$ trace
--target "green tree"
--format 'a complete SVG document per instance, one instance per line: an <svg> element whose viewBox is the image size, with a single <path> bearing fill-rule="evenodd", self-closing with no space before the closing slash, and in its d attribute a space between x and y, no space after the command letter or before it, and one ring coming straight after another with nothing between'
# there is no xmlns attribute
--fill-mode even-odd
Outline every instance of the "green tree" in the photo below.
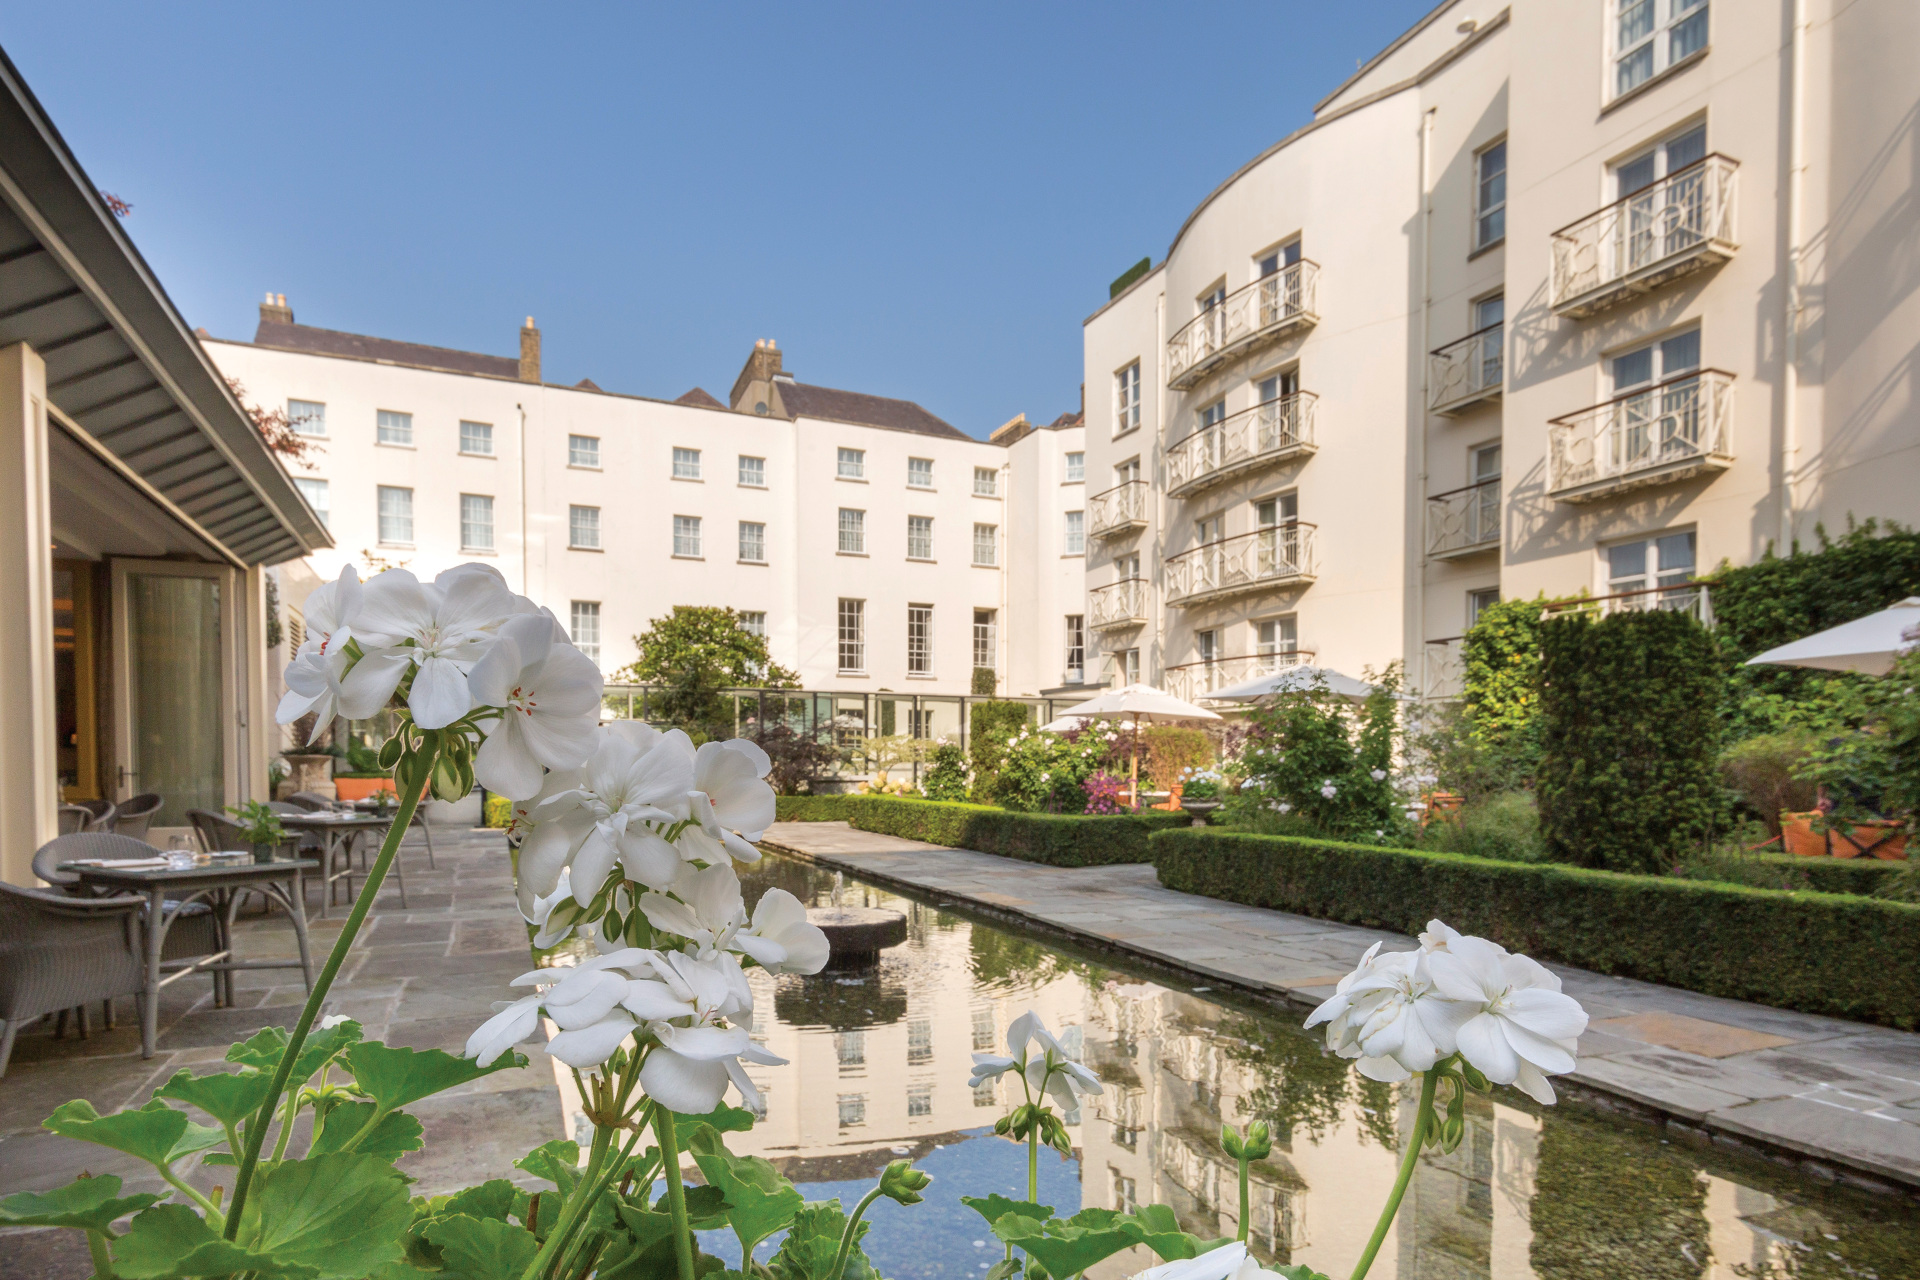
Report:
<svg viewBox="0 0 1920 1280"><path fill-rule="evenodd" d="M731 717L721 690L746 687L790 689L799 686L796 674L772 662L765 638L742 627L739 614L731 608L675 605L669 615L651 620L647 632L635 637L639 659L614 675L615 682L650 684L660 688L652 700L660 717L682 727L710 733L721 726L731 735Z"/></svg>

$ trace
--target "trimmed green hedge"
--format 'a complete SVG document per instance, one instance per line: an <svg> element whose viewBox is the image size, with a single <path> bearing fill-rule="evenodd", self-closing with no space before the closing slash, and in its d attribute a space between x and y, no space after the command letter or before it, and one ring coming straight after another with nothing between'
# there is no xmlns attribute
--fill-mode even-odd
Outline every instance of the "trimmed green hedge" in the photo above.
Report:
<svg viewBox="0 0 1920 1280"><path fill-rule="evenodd" d="M1906 862L1867 858L1841 859L1826 857L1806 857L1788 854L1757 854L1726 860L1717 867L1723 871L1738 867L1741 862L1752 862L1755 866L1752 878L1739 876L1737 871L1729 878L1767 888L1778 887L1783 876L1790 883L1798 882L1813 892L1875 896L1889 879L1906 866Z"/></svg>
<svg viewBox="0 0 1920 1280"><path fill-rule="evenodd" d="M1625 874L1550 864L1517 864L1465 856L1305 839L1188 829L1157 832L1150 842L1159 878L1168 888L1325 919L1416 934L1431 917L1537 957L1724 997L1908 1028L1920 1023L1920 905L1818 893L1789 893L1708 882Z"/></svg>
<svg viewBox="0 0 1920 1280"><path fill-rule="evenodd" d="M777 797L777 818L782 821L846 821L856 829L1062 867L1144 863L1152 860L1147 839L1155 830L1191 825L1191 813L1154 813L1150 815L1087 816L1015 812L991 806L861 795Z"/></svg>

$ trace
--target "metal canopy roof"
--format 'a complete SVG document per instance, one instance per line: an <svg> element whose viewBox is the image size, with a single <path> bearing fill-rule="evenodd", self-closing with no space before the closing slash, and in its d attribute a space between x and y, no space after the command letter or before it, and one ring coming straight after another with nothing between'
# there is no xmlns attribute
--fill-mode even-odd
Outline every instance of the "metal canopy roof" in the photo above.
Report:
<svg viewBox="0 0 1920 1280"><path fill-rule="evenodd" d="M48 397L78 428L111 453L237 559L249 565L280 563L332 543L329 537L72 155L9 58L0 50L0 293L0 347L25 341L45 360Z"/></svg>

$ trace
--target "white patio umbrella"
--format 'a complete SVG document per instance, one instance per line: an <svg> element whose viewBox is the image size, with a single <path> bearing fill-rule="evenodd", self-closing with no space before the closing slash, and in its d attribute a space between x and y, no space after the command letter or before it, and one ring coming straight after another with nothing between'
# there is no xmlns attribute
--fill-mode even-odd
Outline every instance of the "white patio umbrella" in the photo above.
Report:
<svg viewBox="0 0 1920 1280"><path fill-rule="evenodd" d="M1109 690L1067 710L1062 718L1079 717L1127 716L1137 723L1144 721L1174 721L1188 719L1219 720L1218 714L1145 684L1136 684ZM1138 758L1136 737L1130 759L1130 778L1136 808L1138 804Z"/></svg>
<svg viewBox="0 0 1920 1280"><path fill-rule="evenodd" d="M1373 686L1332 669L1312 666L1295 666L1219 689L1206 695L1210 700L1244 702L1257 700L1275 693L1305 691L1323 683L1333 694L1357 701L1365 700L1373 691Z"/></svg>
<svg viewBox="0 0 1920 1280"><path fill-rule="evenodd" d="M1745 664L1789 665L1837 671L1850 671L1879 676L1889 673L1897 656L1915 647L1916 640L1906 638L1906 634L1920 627L1920 597L1909 597L1885 609L1761 653Z"/></svg>

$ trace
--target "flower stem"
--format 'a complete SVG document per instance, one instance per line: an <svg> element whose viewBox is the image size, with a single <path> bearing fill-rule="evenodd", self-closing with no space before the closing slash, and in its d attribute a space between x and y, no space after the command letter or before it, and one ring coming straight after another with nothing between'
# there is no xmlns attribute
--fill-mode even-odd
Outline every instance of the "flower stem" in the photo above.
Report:
<svg viewBox="0 0 1920 1280"><path fill-rule="evenodd" d="M1244 1153L1238 1159L1239 1220L1237 1238L1240 1243L1248 1242L1250 1231L1250 1161Z"/></svg>
<svg viewBox="0 0 1920 1280"><path fill-rule="evenodd" d="M240 1161L224 1232L226 1240L235 1239L267 1129L280 1096L287 1087L293 1067L331 987L366 918L409 826L414 812L433 773L435 747L423 748L425 759L416 763L379 853L304 1006L274 1074L267 1097L263 1101L255 1121L248 1129L246 1147Z"/></svg>
<svg viewBox="0 0 1920 1280"><path fill-rule="evenodd" d="M94 1280L111 1280L114 1276L114 1266L109 1249L107 1232L90 1228L86 1233L90 1254L95 1267Z"/></svg>
<svg viewBox="0 0 1920 1280"><path fill-rule="evenodd" d="M654 1126L661 1150L664 1176L666 1180L669 1209L674 1223L674 1241L679 1280L695 1280L691 1237L684 1189L681 1178L679 1151L676 1141L674 1115L666 1106L655 1106Z"/></svg>
<svg viewBox="0 0 1920 1280"><path fill-rule="evenodd" d="M1363 1280L1367 1273L1396 1215L1423 1146L1439 1075L1437 1071L1431 1070L1423 1074L1420 1098L1415 1120L1397 1176L1381 1216L1365 1249L1349 1280Z"/></svg>
<svg viewBox="0 0 1920 1280"><path fill-rule="evenodd" d="M1028 1173L1028 1200L1032 1203L1038 1203L1038 1173L1037 1169L1038 1149L1038 1122L1029 1130L1027 1159Z"/></svg>
<svg viewBox="0 0 1920 1280"><path fill-rule="evenodd" d="M859 1224L865 1212L881 1193L881 1187L877 1185L858 1202L854 1211L849 1217L832 1267L825 1280L840 1280L851 1251Z"/></svg>

